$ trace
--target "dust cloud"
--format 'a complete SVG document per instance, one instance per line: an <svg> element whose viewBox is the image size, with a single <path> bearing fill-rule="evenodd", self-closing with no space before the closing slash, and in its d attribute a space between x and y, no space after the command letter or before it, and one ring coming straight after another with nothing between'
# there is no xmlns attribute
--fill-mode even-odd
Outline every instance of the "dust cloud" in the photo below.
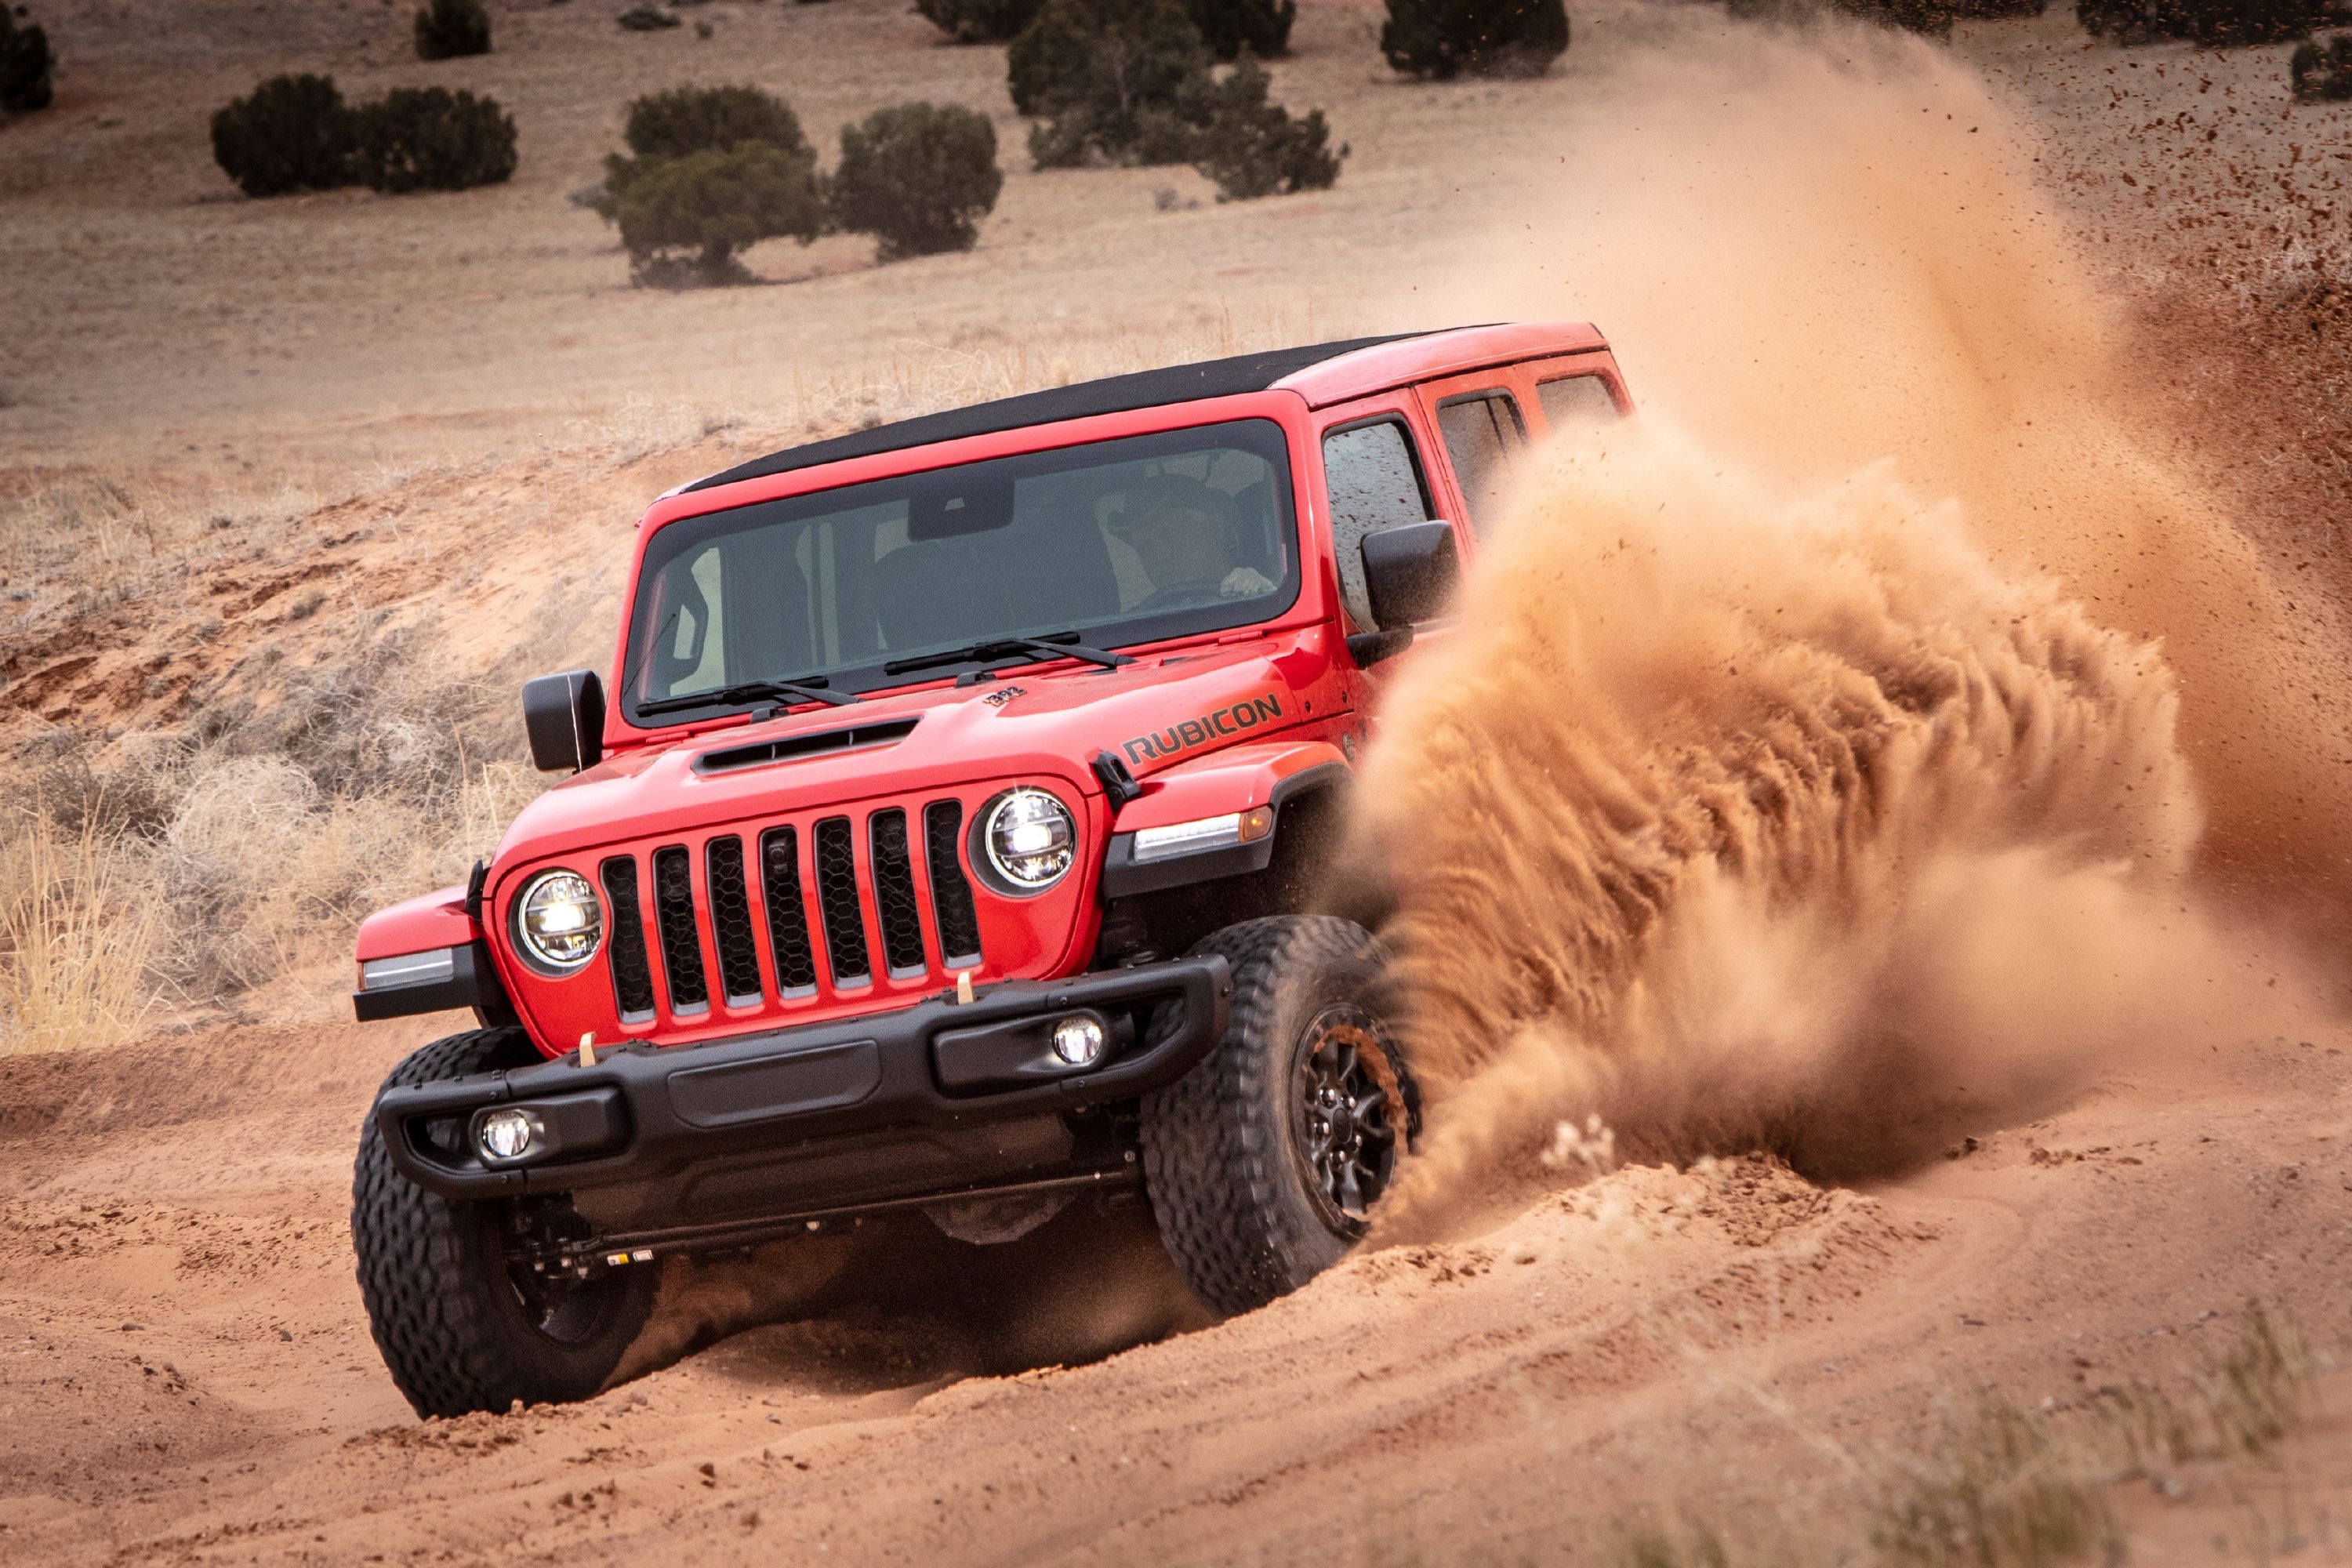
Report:
<svg viewBox="0 0 2352 1568"><path fill-rule="evenodd" d="M1467 586L1459 627L1403 673L1366 770L1367 826L1414 852L1397 858L1400 908L1391 926L1409 1044L1433 1105L1429 1138L1382 1225L1391 1237L1426 1226L1496 1162L1526 1156L1560 1119L1601 1114L1634 1156L1767 1146L1818 1176L1897 1170L1958 1133L2053 1107L2103 1068L2270 1027L2324 1005L2302 943L2342 930L2352 885L2343 633L2331 605L2297 604L2169 452L2140 429L2112 346L2126 330L2033 185L2034 148L1966 68L1933 47L1828 28L1800 37L1738 30L1630 85L1631 110L1537 185L1511 193L1482 261L1446 297L1448 316L1593 318L1610 332L1648 413L1603 437L1540 452Z"/></svg>

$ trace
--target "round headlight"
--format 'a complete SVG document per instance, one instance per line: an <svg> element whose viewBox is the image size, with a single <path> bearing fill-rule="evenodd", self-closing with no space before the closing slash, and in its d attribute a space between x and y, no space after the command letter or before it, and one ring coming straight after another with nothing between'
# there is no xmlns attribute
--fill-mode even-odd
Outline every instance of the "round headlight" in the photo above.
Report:
<svg viewBox="0 0 2352 1568"><path fill-rule="evenodd" d="M594 955L602 938L601 904L586 879L566 869L542 873L528 883L516 905L515 927L526 956L547 969L562 974L576 971Z"/></svg>
<svg viewBox="0 0 2352 1568"><path fill-rule="evenodd" d="M1076 830L1070 812L1056 797L1040 789L1016 788L999 797L987 811L981 835L991 868L1015 891L1040 892L1058 881L1069 870L1076 858Z"/></svg>

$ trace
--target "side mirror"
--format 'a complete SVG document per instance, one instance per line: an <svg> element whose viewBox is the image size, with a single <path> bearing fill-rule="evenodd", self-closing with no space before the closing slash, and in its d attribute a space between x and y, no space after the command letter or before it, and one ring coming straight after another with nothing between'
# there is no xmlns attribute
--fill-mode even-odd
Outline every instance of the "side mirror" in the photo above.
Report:
<svg viewBox="0 0 2352 1568"><path fill-rule="evenodd" d="M1366 533L1359 543L1371 613L1382 630L1360 634L1348 639L1360 665L1367 665L1402 651L1411 643L1413 626L1439 618L1448 611L1460 580L1459 556L1452 524L1443 520L1391 526Z"/></svg>
<svg viewBox="0 0 2352 1568"><path fill-rule="evenodd" d="M528 742L534 766L541 772L578 772L594 765L602 758L604 699L599 676L589 669L530 679L523 688L524 720Z"/></svg>

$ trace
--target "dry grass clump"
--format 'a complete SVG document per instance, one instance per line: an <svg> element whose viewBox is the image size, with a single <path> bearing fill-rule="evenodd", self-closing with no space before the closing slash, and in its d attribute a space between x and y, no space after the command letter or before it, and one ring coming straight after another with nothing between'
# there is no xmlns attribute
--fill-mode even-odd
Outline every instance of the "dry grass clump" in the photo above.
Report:
<svg viewBox="0 0 2352 1568"><path fill-rule="evenodd" d="M1734 1568L1735 1555L1721 1535L1704 1523L1684 1521L1673 1528L1643 1530L1630 1534L1618 1544L1612 1555L1612 1568ZM1744 1563L1750 1560L1744 1555L1737 1560Z"/></svg>
<svg viewBox="0 0 2352 1568"><path fill-rule="evenodd" d="M2005 1405L1989 1404L1972 1418L1948 1428L1937 1448L1892 1487L1878 1506L1868 1539L1883 1561L1929 1568L2040 1568L2077 1561L2096 1550L2119 1551L2119 1536L2103 1491L2107 1472L2095 1453L2072 1441L2043 1417Z"/></svg>
<svg viewBox="0 0 2352 1568"><path fill-rule="evenodd" d="M2104 1390L2107 1423L2122 1438L2134 1471L2158 1475L2167 1467L2200 1462L2219 1464L2263 1457L2309 1414L2313 1369L2310 1355L2293 1320L2250 1301L2241 1321L2239 1335L2231 1349L2174 1393L2144 1380Z"/></svg>
<svg viewBox="0 0 2352 1568"><path fill-rule="evenodd" d="M93 464L0 491L0 632L22 629L40 621L89 616L190 582L191 576L223 549L248 542L257 531L273 535L319 506L319 494L310 482L280 472L252 472L178 486L150 478L127 482L110 476Z"/></svg>
<svg viewBox="0 0 2352 1568"><path fill-rule="evenodd" d="M2111 1499L2120 1483L2153 1479L2166 1496L2184 1497L2188 1490L2167 1474L2169 1468L2196 1462L2223 1470L2263 1460L2311 1414L2313 1363L2291 1318L2250 1301L2230 1348L2168 1390L2151 1380L2105 1389L2085 1411L2045 1414L1992 1399L1946 1425L1927 1452L1864 1468L1861 1511L1866 1522L1858 1542L1826 1535L1812 1518L1746 1520L1737 1533L1692 1515L1622 1535L1610 1555L1615 1568L1760 1568L1791 1559L1755 1544L1760 1541L1811 1541L1803 1559L1936 1568L2051 1568L2092 1558L2119 1562L2126 1546Z"/></svg>
<svg viewBox="0 0 2352 1568"><path fill-rule="evenodd" d="M133 595L149 581L165 544L154 510L112 479L95 478L81 481L50 484L29 495L0 502L0 581L9 585L8 600L18 603L32 596L22 580L39 569L55 564L62 551L71 550L78 588L76 610L83 614Z"/></svg>
<svg viewBox="0 0 2352 1568"><path fill-rule="evenodd" d="M156 1002L154 963L161 948L163 911L152 869L120 829L107 826L100 814L84 813L75 826L61 822L38 802L16 813L0 841L0 1052L112 1044L133 1033Z"/></svg>

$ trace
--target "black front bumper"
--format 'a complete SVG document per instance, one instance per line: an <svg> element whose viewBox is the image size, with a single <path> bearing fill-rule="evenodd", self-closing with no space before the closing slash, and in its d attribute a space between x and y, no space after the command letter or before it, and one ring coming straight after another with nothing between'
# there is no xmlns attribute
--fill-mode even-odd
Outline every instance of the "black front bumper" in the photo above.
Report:
<svg viewBox="0 0 2352 1568"><path fill-rule="evenodd" d="M763 1150L824 1149L885 1131L963 1128L1129 1099L1178 1079L1222 1037L1233 984L1226 961L1212 955L1052 981L1000 984L961 1005L948 996L898 1011L674 1049L642 1041L599 1053L593 1068L571 1056L531 1067L384 1090L373 1111L394 1165L422 1188L456 1199L542 1194L661 1181L700 1163ZM504 1107L531 1113L543 1152L512 1163L480 1155L475 1133L486 1113ZM1053 1024L1076 1013L1095 1016L1112 1042L1097 1063L1077 1069L1057 1061L1049 1046Z"/></svg>

